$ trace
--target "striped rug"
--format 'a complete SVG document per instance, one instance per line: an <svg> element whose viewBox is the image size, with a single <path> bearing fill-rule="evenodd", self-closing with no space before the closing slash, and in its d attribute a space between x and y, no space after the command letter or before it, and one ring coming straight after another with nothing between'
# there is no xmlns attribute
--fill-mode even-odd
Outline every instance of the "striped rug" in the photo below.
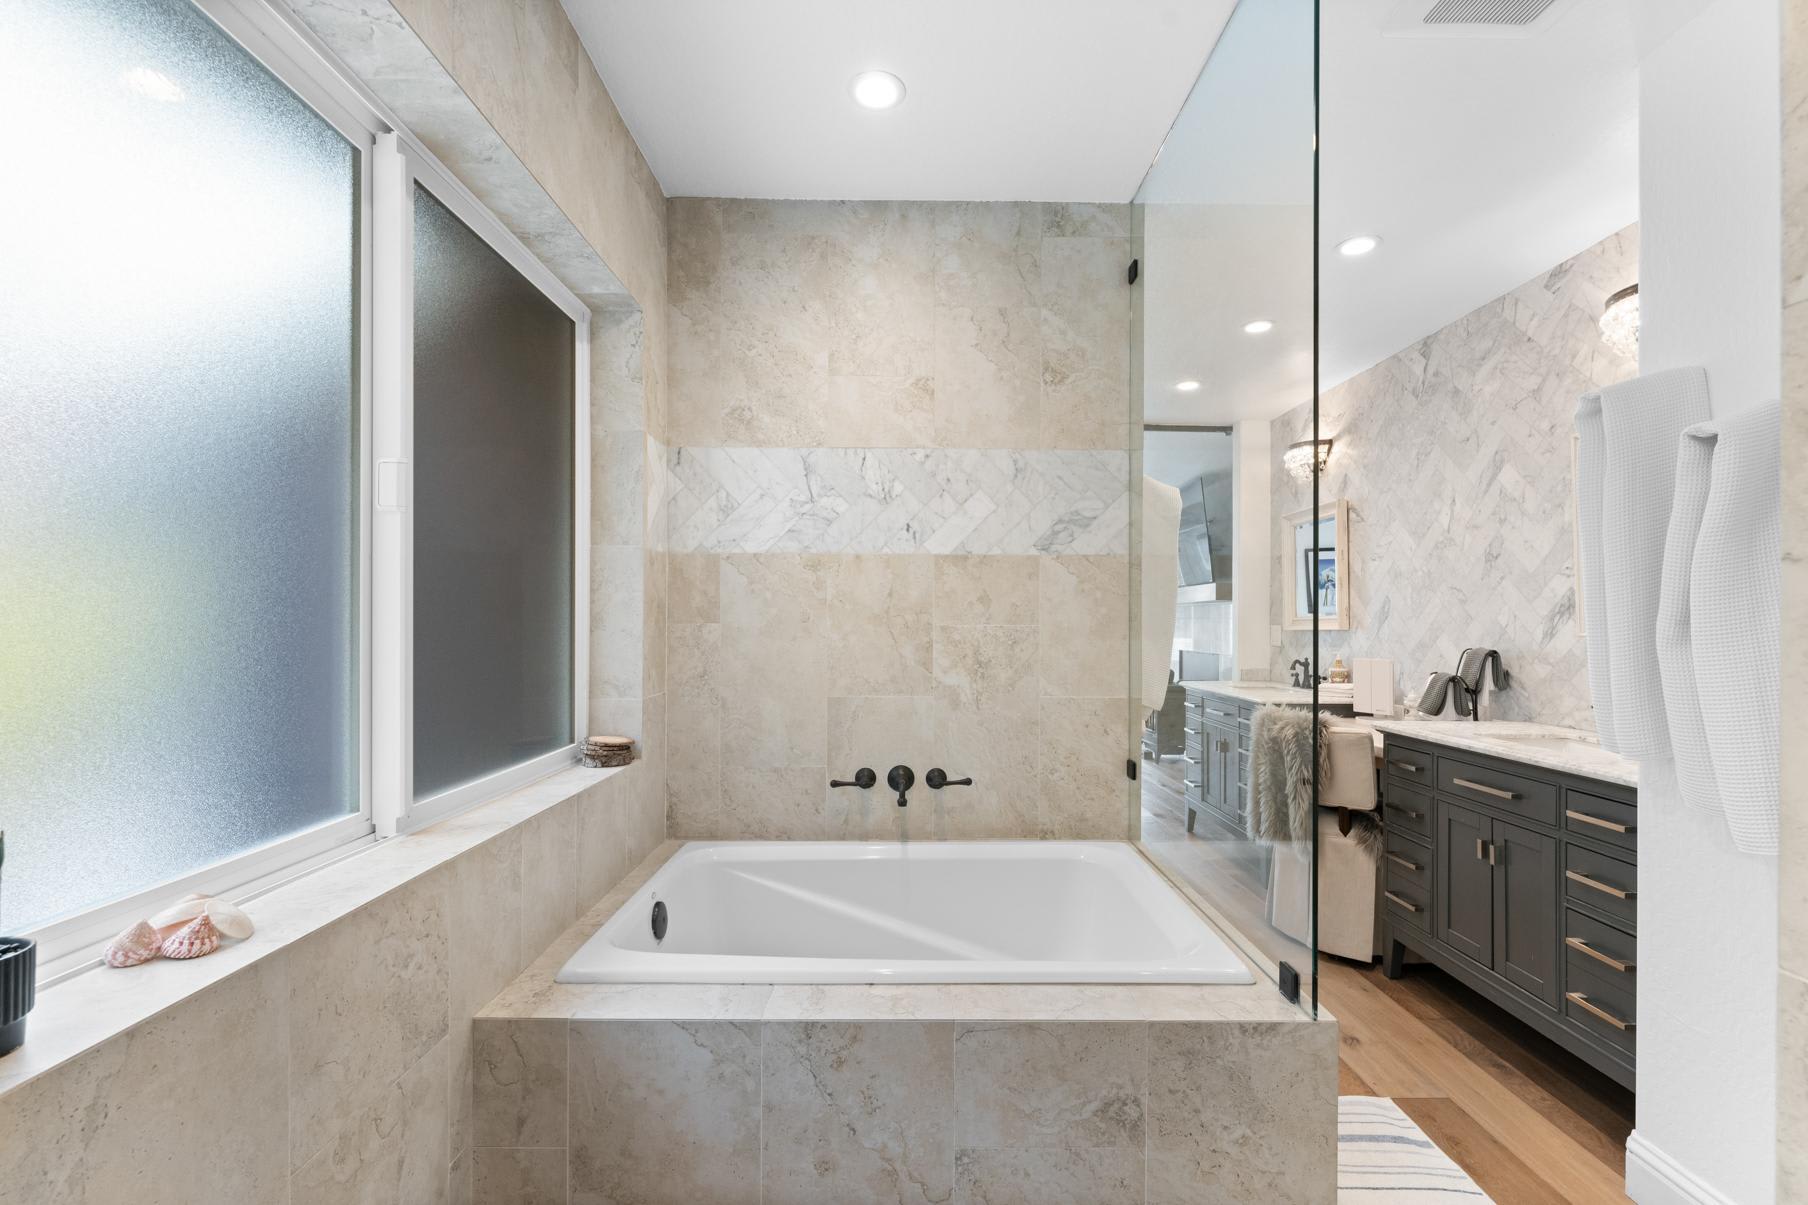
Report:
<svg viewBox="0 0 1808 1205"><path fill-rule="evenodd" d="M1489 1197L1390 1100L1384 1097L1343 1096L1339 1100L1339 1129L1338 1180L1340 1205L1408 1205L1427 1202L1462 1202L1466 1205L1492 1205Z"/></svg>

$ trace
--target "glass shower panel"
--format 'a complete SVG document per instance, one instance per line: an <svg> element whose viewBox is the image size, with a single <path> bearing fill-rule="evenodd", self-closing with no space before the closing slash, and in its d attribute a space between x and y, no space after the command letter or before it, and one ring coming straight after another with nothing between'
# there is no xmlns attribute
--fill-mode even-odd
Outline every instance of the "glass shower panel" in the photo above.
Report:
<svg viewBox="0 0 1808 1205"><path fill-rule="evenodd" d="M6 112L8 184L0 190L0 706L0 827L7 837L3 930L19 932L360 811L357 462L359 151L186 0L27 0L6 5L0 27L0 112Z"/></svg>
<svg viewBox="0 0 1808 1205"><path fill-rule="evenodd" d="M1310 670L1288 665L1279 634L1310 636L1320 608L1336 605L1333 581L1296 618L1290 597L1297 580L1320 576L1317 527L1308 520L1298 548L1289 502L1298 487L1274 438L1277 418L1315 405L1315 97L1317 9L1312 0L1270 0L1236 6L1136 198L1132 219L1141 280L1133 293L1133 395L1142 436L1133 471L1138 538L1132 541L1141 661L1131 695L1141 697L1140 799L1131 823L1146 851L1218 919L1281 991L1298 984L1301 1008L1315 1010L1318 837L1336 815L1315 807L1317 730ZM1170 676L1164 688L1155 671L1165 650Z"/></svg>

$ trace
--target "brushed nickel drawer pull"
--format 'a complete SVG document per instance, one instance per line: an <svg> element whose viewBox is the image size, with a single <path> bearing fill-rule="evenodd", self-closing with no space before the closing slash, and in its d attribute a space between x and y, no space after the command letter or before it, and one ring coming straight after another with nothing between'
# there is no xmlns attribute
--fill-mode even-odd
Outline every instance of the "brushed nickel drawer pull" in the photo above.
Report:
<svg viewBox="0 0 1808 1205"><path fill-rule="evenodd" d="M1617 833L1626 834L1635 831L1633 826L1618 823L1599 817L1567 808L1565 814L1571 820L1609 830Z"/></svg>
<svg viewBox="0 0 1808 1205"><path fill-rule="evenodd" d="M1423 772L1423 767L1404 761L1396 759L1389 759L1387 763L1390 767L1416 774Z"/></svg>
<svg viewBox="0 0 1808 1205"><path fill-rule="evenodd" d="M1386 856L1391 861L1415 873L1423 870L1422 866L1394 853L1390 852Z"/></svg>
<svg viewBox="0 0 1808 1205"><path fill-rule="evenodd" d="M1203 764L1201 760L1193 758L1183 753L1182 756L1184 761L1192 765L1199 765Z"/></svg>
<svg viewBox="0 0 1808 1205"><path fill-rule="evenodd" d="M1390 891L1385 891L1384 894L1387 899L1396 905L1414 913L1422 911L1420 907Z"/></svg>
<svg viewBox="0 0 1808 1205"><path fill-rule="evenodd" d="M1567 878L1583 885L1619 899L1633 899L1636 895L1636 891L1630 891L1617 888L1590 877L1574 870L1566 870L1565 874Z"/></svg>
<svg viewBox="0 0 1808 1205"><path fill-rule="evenodd" d="M1226 716L1230 713L1207 706L1204 710L1209 714L1222 717Z"/></svg>
<svg viewBox="0 0 1808 1205"><path fill-rule="evenodd" d="M1424 813L1420 811L1414 811L1406 808L1402 805L1395 803L1387 803L1385 806L1390 809L1401 813L1414 820L1420 820L1424 819Z"/></svg>
<svg viewBox="0 0 1808 1205"><path fill-rule="evenodd" d="M1457 786L1477 791L1495 797L1508 800L1516 800L1521 797L1518 793L1478 783L1462 778L1453 778L1452 783Z"/></svg>
<svg viewBox="0 0 1808 1205"><path fill-rule="evenodd" d="M1565 939L1566 945L1604 964L1621 973L1628 973L1635 969L1635 964L1614 958L1593 947L1581 938L1570 936Z"/></svg>
<svg viewBox="0 0 1808 1205"><path fill-rule="evenodd" d="M1585 994L1577 992L1567 992L1565 997L1598 1019L1622 1031L1633 1031L1636 1023L1623 1020L1606 1011L1592 1002Z"/></svg>

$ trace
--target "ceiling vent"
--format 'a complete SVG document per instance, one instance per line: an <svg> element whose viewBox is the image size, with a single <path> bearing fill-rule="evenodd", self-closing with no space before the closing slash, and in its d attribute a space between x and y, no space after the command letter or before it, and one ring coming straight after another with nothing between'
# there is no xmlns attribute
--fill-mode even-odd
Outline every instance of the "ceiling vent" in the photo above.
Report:
<svg viewBox="0 0 1808 1205"><path fill-rule="evenodd" d="M1537 35L1550 28L1577 0L1405 0L1391 9L1382 31L1386 37L1524 38Z"/></svg>

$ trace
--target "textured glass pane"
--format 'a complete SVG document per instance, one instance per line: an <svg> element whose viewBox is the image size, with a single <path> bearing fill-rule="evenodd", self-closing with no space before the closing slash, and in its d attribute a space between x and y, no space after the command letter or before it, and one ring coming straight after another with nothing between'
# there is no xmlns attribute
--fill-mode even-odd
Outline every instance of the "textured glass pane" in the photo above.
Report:
<svg viewBox="0 0 1808 1205"><path fill-rule="evenodd" d="M178 0L8 0L0 21L0 112L6 113L6 184L0 191L0 825L6 836L4 932L133 891L358 809L355 338L357 157L351 145L189 5Z"/></svg>
<svg viewBox="0 0 1808 1205"><path fill-rule="evenodd" d="M414 341L415 501L414 606L414 792L421 799L571 743L574 323L423 188L415 198Z"/></svg>

